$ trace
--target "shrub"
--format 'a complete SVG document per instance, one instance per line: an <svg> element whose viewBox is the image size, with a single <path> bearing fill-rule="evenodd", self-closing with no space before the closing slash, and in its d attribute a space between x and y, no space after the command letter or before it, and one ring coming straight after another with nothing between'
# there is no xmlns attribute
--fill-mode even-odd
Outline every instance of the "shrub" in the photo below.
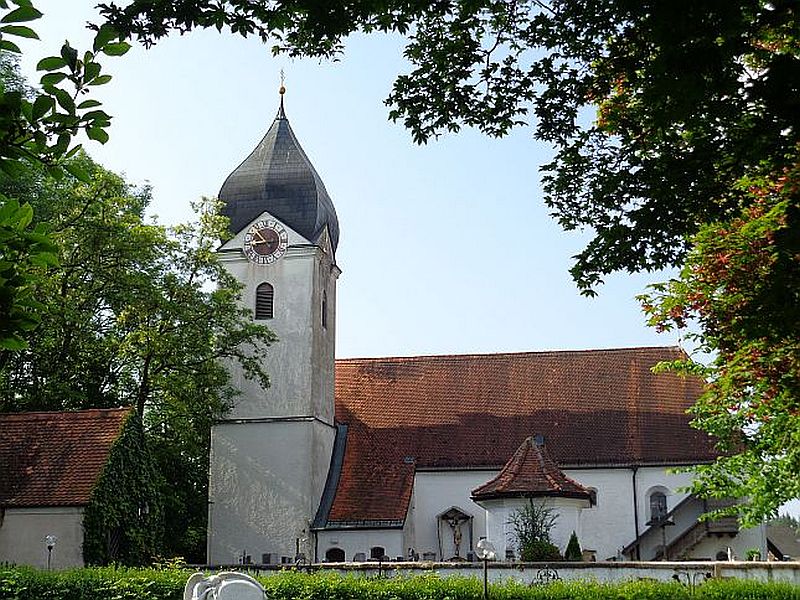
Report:
<svg viewBox="0 0 800 600"><path fill-rule="evenodd" d="M508 523L513 526L512 540L516 545L523 561L556 560L561 558L560 552L551 542L550 533L556 522L557 515L552 508L542 501L536 501L530 497L526 505L510 514Z"/></svg>
<svg viewBox="0 0 800 600"><path fill-rule="evenodd" d="M582 561L582 550L580 545L575 531L573 531L571 535L567 546L564 555L565 560L570 561Z"/></svg>
<svg viewBox="0 0 800 600"><path fill-rule="evenodd" d="M541 540L535 540L522 547L521 554L522 561L528 562L555 561L564 560L558 548L549 541Z"/></svg>

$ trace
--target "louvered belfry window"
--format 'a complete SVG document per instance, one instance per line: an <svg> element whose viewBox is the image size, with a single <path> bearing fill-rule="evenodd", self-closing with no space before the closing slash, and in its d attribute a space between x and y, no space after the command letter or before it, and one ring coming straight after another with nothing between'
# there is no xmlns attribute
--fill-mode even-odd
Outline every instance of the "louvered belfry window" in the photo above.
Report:
<svg viewBox="0 0 800 600"><path fill-rule="evenodd" d="M273 319L274 297L274 289L271 284L264 282L259 285L256 290L255 311L255 319L260 320Z"/></svg>

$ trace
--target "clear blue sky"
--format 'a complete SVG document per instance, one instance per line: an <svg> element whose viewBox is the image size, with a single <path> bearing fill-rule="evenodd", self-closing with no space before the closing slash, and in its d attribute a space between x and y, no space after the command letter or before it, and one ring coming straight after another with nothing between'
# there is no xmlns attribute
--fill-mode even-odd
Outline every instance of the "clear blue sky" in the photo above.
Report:
<svg viewBox="0 0 800 600"><path fill-rule="evenodd" d="M612 276L597 299L581 298L567 272L573 255L581 248L586 236L564 233L548 215L541 198L538 167L550 157L550 149L533 141L530 129L521 129L505 139L493 140L469 130L417 147L401 124L389 123L383 101L396 74L405 70L400 39L386 37L354 38L338 63L274 58L261 42L203 30L186 36L172 36L148 51L138 46L122 58L106 58L102 64L115 79L96 93L114 119L109 144L87 143L86 148L99 162L135 181L153 185L153 211L165 224L190 219L190 201L217 193L223 180L255 146L272 121L277 108L280 68L286 71L286 111L297 136L325 183L338 211L342 234L337 260L342 269L338 302L338 353L339 357L573 349L676 344L675 334L661 335L646 327L634 295L663 276ZM92 19L95 0L49 0L36 3L47 14L36 26L43 41L27 44L24 71L35 82L34 63L42 56L56 53L65 38L81 51L91 45L83 24Z"/></svg>

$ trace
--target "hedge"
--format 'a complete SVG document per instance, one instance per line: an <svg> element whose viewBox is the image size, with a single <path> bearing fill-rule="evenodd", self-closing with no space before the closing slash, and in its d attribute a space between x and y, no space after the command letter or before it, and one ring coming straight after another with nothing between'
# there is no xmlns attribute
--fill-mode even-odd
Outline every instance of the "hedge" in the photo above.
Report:
<svg viewBox="0 0 800 600"><path fill-rule="evenodd" d="M177 570L90 568L59 572L47 572L23 568L0 568L0 600L181 600L183 588L190 572ZM557 582L549 585L532 587L512 582L490 586L490 599L496 600L800 600L800 586L783 583L761 583L752 581L712 580L692 590L677 583L661 583L650 581L639 581L617 584L603 584L587 582ZM259 578L267 591L268 598L275 600L482 600L482 581L477 578L440 578L435 575L404 577L388 579L346 576L330 573L307 574L287 572Z"/></svg>

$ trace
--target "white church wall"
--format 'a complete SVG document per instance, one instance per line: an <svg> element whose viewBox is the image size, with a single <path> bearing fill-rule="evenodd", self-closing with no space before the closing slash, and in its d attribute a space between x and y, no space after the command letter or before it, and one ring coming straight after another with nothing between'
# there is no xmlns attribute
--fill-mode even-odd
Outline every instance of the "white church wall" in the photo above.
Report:
<svg viewBox="0 0 800 600"><path fill-rule="evenodd" d="M463 525L462 534L461 555L466 557L467 552L474 551L474 546L482 536L486 536L486 521L485 510L471 500L471 491L497 475L498 471L420 471L415 474L413 505L413 510L409 514L413 521L414 543L409 543L421 557L432 552L438 561L443 558L439 554L439 543L437 535L437 516L454 506L473 516L473 548L469 548L469 534L467 530L468 524ZM443 547L447 541L447 548L442 548L445 558L452 556L452 552L448 554L447 549L452 550L453 543L451 539L445 539L448 533L442 527Z"/></svg>
<svg viewBox="0 0 800 600"><path fill-rule="evenodd" d="M597 468L592 469L564 469L565 474L585 486L597 490L597 506L582 509L577 523L568 523L563 519L559 527L565 535L558 534L559 548L563 551L574 527L583 550L593 550L598 561L616 557L619 551L636 538L633 503L633 471L629 468ZM509 535L509 528L504 523L512 512L495 518L492 531L487 531L486 511L473 502L470 497L471 491L495 476L498 471L422 471L416 473L413 499L409 515L414 524L413 546L421 557L428 551L440 559L436 529L436 516L452 506L456 506L473 515L473 540L476 544L481 536L487 536L496 546ZM636 473L639 533L646 529L645 524L649 518L649 504L648 491L657 488L666 490L669 511L687 495L677 489L690 483L691 473L670 473L668 467L640 467Z"/></svg>
<svg viewBox="0 0 800 600"><path fill-rule="evenodd" d="M597 490L597 506L582 510L579 539L582 549L594 551L598 561L616 557L621 549L633 541L637 536L633 503L633 470L629 468L598 468L594 469L564 469L565 474L588 488ZM666 490L668 509L669 511L687 495L676 490L690 483L692 475L685 473L677 474L669 473L668 467L642 467L637 469L635 478L638 512L638 534L646 530L645 524L649 519L649 499L646 492L657 487Z"/></svg>
<svg viewBox="0 0 800 600"><path fill-rule="evenodd" d="M51 569L63 569L83 566L82 548L83 540L83 509L79 507L43 507L41 508L6 508L0 526L0 563L6 562L43 568L47 567L48 550L44 541L46 535L54 535L57 539L51 555Z"/></svg>
<svg viewBox="0 0 800 600"><path fill-rule="evenodd" d="M352 562L358 553L363 553L366 559L370 559L370 552L372 548L377 547L383 548L385 555L394 560L398 557L404 556L404 542L402 529L361 529L325 530L317 532L317 549L319 562L324 562L326 554L331 548L338 548L344 551L346 561Z"/></svg>
<svg viewBox="0 0 800 600"><path fill-rule="evenodd" d="M232 422L215 425L212 431L211 454L209 532L207 561L211 564L230 564L239 562L243 553L250 556L253 563L262 563L262 555L269 552L271 562L280 562L280 557L295 558L297 539L301 539L300 551L308 557L314 555L308 523L316 511L324 482L323 471L327 469L334 433L333 428L311 419L297 421L249 422ZM319 461L319 455L327 455L327 460Z"/></svg>
<svg viewBox="0 0 800 600"><path fill-rule="evenodd" d="M674 510L675 506L688 496L688 492L678 491L684 487L690 485L692 478L691 473L679 473L669 472L673 469L662 467L643 467L638 470L637 477L637 490L639 507L640 523L646 523L651 517L650 512L649 493L660 488L666 495L668 511Z"/></svg>

